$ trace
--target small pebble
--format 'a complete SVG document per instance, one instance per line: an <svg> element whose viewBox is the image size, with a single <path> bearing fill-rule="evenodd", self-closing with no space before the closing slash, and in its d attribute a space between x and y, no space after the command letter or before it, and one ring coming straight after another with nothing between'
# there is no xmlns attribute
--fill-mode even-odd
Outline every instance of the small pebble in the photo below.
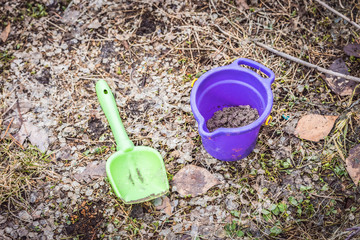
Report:
<svg viewBox="0 0 360 240"><path fill-rule="evenodd" d="M92 189L88 189L85 193L86 196L91 196L93 192L93 190Z"/></svg>
<svg viewBox="0 0 360 240"><path fill-rule="evenodd" d="M26 211L23 211L19 212L18 216L21 220L26 221L30 221L32 220L32 216L28 213Z"/></svg>
<svg viewBox="0 0 360 240"><path fill-rule="evenodd" d="M110 234L111 233L114 231L114 225L110 223L109 225L108 223L107 230Z"/></svg>

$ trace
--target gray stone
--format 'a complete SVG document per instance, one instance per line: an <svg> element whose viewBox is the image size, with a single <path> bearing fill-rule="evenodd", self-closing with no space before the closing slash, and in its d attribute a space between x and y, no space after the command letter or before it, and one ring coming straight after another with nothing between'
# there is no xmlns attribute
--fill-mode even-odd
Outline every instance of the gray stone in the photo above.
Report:
<svg viewBox="0 0 360 240"><path fill-rule="evenodd" d="M9 234L13 231L13 229L9 227L6 227L5 230L6 233Z"/></svg>
<svg viewBox="0 0 360 240"><path fill-rule="evenodd" d="M6 222L7 220L7 218L1 215L0 216L0 224L2 224Z"/></svg>
<svg viewBox="0 0 360 240"><path fill-rule="evenodd" d="M162 198L160 197L153 200L154 207L155 206L156 207L161 205L162 203Z"/></svg>
<svg viewBox="0 0 360 240"><path fill-rule="evenodd" d="M110 223L109 225L108 223L107 230L109 233L113 233L114 229L115 229L113 224Z"/></svg>
<svg viewBox="0 0 360 240"><path fill-rule="evenodd" d="M73 127L66 127L65 129L64 127L63 133L62 133L64 137L75 137L77 133L75 128Z"/></svg>
<svg viewBox="0 0 360 240"><path fill-rule="evenodd" d="M44 229L44 234L46 237L46 239L53 239L54 233L50 226L48 224Z"/></svg>
<svg viewBox="0 0 360 240"><path fill-rule="evenodd" d="M3 240L12 240L12 239L6 236L5 237L5 233L4 230L0 230L0 237L1 235L0 239Z"/></svg>
<svg viewBox="0 0 360 240"><path fill-rule="evenodd" d="M30 195L30 203L35 203L37 199L37 193L36 192L32 192Z"/></svg>
<svg viewBox="0 0 360 240"><path fill-rule="evenodd" d="M34 232L30 232L28 235L29 238L32 239L38 239L38 236L37 238L38 234Z"/></svg>
<svg viewBox="0 0 360 240"><path fill-rule="evenodd" d="M24 227L23 227L19 229L18 228L17 232L19 236L19 238L24 237L26 237L28 234L28 230Z"/></svg>
<svg viewBox="0 0 360 240"><path fill-rule="evenodd" d="M92 189L88 189L85 193L85 195L90 196L92 195L93 191Z"/></svg>
<svg viewBox="0 0 360 240"><path fill-rule="evenodd" d="M225 202L227 211L228 209L229 211L238 209L239 205L239 204L230 199L226 199Z"/></svg>
<svg viewBox="0 0 360 240"><path fill-rule="evenodd" d="M26 221L28 222L32 220L32 216L28 213L26 211L23 211L19 212L18 216L21 220Z"/></svg>
<svg viewBox="0 0 360 240"><path fill-rule="evenodd" d="M37 219L41 218L41 213L43 212L39 210L34 212L33 212L32 216L33 220L37 220Z"/></svg>
<svg viewBox="0 0 360 240"><path fill-rule="evenodd" d="M47 221L43 219L41 221L40 219L40 224L43 225L47 225Z"/></svg>
<svg viewBox="0 0 360 240"><path fill-rule="evenodd" d="M12 230L10 234L10 235L12 238L13 239L17 239L18 238L18 234L16 230Z"/></svg>
<svg viewBox="0 0 360 240"><path fill-rule="evenodd" d="M69 191L71 187L68 185L63 185L62 190L65 191Z"/></svg>

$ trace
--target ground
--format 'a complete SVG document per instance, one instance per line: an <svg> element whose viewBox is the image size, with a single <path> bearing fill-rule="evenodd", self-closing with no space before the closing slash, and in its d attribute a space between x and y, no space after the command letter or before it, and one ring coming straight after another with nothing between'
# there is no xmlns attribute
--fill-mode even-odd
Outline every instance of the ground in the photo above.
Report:
<svg viewBox="0 0 360 240"><path fill-rule="evenodd" d="M359 40L358 29L312 0L291 1L285 0L252 0L247 2L249 9L242 7L234 1L203 1L151 0L147 1L105 0L77 0L9 1L1 0L1 30L11 24L10 36L0 46L0 94L1 153L0 208L0 238L6 239L273 239L344 239L351 233L345 229L360 225L360 192L347 173L344 161L352 147L359 143L360 121L358 95L339 96L326 85L324 74L277 56L254 44L253 39L283 52L325 68L341 56L348 66L350 75L360 77L359 59L345 55L343 49L345 45ZM214 159L204 150L190 106L191 82L209 69L229 64L239 57L250 58L270 68L277 76L271 87L274 95L273 120L268 126L262 126L255 149L248 157L236 162L225 162ZM136 146L145 145L157 149L164 159L171 190L164 199L126 206L112 191L106 177L104 163L115 150L114 139L96 96L95 84L98 79L105 79L113 91L122 120L130 138ZM172 179L177 172L189 163L207 169L220 183L198 197L182 196L172 188ZM294 136L294 127L301 116L310 113L340 116L329 136L318 142L304 140ZM359 4L356 0L342 1L328 0L328 4L354 21L360 23ZM171 204L171 212L158 209L159 200Z"/></svg>

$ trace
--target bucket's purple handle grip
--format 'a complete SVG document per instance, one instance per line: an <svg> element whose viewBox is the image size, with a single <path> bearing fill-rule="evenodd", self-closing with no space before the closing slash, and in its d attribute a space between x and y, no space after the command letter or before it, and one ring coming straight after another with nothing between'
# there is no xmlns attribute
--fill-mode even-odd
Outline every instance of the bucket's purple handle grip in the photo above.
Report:
<svg viewBox="0 0 360 240"><path fill-rule="evenodd" d="M259 63L249 59L245 58L240 58L236 60L231 64L233 65L240 66L241 64L249 66L253 68L258 69L268 76L268 78L263 78L271 83L269 84L271 84L274 82L275 78L275 74L270 69Z"/></svg>

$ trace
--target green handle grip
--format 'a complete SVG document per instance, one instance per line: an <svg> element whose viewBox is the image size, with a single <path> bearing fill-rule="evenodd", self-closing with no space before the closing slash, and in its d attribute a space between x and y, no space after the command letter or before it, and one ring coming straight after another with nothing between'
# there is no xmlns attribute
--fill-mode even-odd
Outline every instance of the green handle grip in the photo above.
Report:
<svg viewBox="0 0 360 240"><path fill-rule="evenodd" d="M115 99L108 84L103 80L99 80L96 84L96 91L98 99L108 121L115 139L117 147L117 151L121 151L126 152L133 150L134 146L133 142L129 138L124 127L119 114L118 109L116 105Z"/></svg>

